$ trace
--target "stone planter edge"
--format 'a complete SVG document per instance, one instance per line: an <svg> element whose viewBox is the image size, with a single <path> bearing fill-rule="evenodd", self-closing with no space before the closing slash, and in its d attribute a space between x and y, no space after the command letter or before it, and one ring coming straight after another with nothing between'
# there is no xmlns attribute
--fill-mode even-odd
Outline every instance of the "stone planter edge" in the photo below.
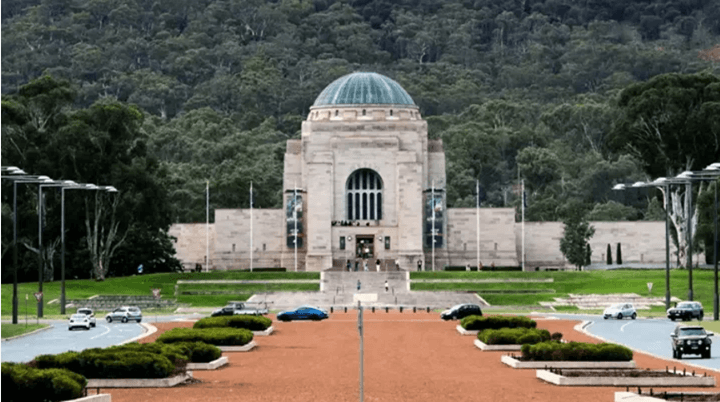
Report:
<svg viewBox="0 0 720 402"><path fill-rule="evenodd" d="M635 361L623 362L604 361L600 362L586 361L529 361L527 362L519 360L507 355L503 355L501 358L501 362L511 367L519 369L544 369L545 367L556 368L611 368L616 369L620 368L625 369L632 368L636 368Z"/></svg>
<svg viewBox="0 0 720 402"><path fill-rule="evenodd" d="M462 326L458 324L456 327L456 330L462 335L476 335L480 332L477 330L465 330Z"/></svg>
<svg viewBox="0 0 720 402"><path fill-rule="evenodd" d="M254 340L249 343L245 345L239 346L223 346L215 345L223 352L245 352L249 351L255 347L256 345L255 341Z"/></svg>
<svg viewBox="0 0 720 402"><path fill-rule="evenodd" d="M484 351L520 351L522 346L523 345L489 345L485 344L481 341L479 339L475 339L474 342L475 346Z"/></svg>
<svg viewBox="0 0 720 402"><path fill-rule="evenodd" d="M98 394L96 395L92 395L80 398L64 401L65 402L111 402L111 395L109 394Z"/></svg>
<svg viewBox="0 0 720 402"><path fill-rule="evenodd" d="M263 331L252 331L254 336L268 336L273 333L274 329L272 325L265 330Z"/></svg>
<svg viewBox="0 0 720 402"><path fill-rule="evenodd" d="M683 387L711 387L715 386L715 376L704 377L696 375L688 374L683 378L646 378L624 377L603 377L589 378L575 377L571 378L552 373L546 370L537 370L536 377L543 380L556 385L567 386L626 386L657 387L670 387L674 386Z"/></svg>
<svg viewBox="0 0 720 402"><path fill-rule="evenodd" d="M228 358L222 355L221 357L213 361L206 363L187 363L187 370L213 370L225 365L228 363Z"/></svg>
<svg viewBox="0 0 720 402"><path fill-rule="evenodd" d="M157 388L172 387L179 384L192 377L192 372L188 370L186 374L180 374L173 377L154 379L89 379L86 388L143 388L152 387Z"/></svg>

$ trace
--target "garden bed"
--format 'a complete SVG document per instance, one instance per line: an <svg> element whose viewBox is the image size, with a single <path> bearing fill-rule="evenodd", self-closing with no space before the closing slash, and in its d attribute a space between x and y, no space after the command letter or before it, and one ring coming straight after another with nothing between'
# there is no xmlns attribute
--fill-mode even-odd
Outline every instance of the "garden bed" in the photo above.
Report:
<svg viewBox="0 0 720 402"><path fill-rule="evenodd" d="M218 368L228 363L228 357L221 357L213 361L206 363L187 363L186 370L213 370Z"/></svg>
<svg viewBox="0 0 720 402"><path fill-rule="evenodd" d="M479 332L479 330L465 330L461 325L457 325L456 328L457 331L462 335L474 335L476 336Z"/></svg>
<svg viewBox="0 0 720 402"><path fill-rule="evenodd" d="M188 372L171 377L165 378L141 379L135 379L131 378L125 379L94 379L88 378L86 388L163 388L172 387L184 382L192 377L192 372L188 370Z"/></svg>
<svg viewBox="0 0 720 402"><path fill-rule="evenodd" d="M694 392L666 392L651 394L643 393L642 395L632 392L615 392L615 402L655 402L672 401L695 402L720 401L720 393Z"/></svg>
<svg viewBox="0 0 720 402"><path fill-rule="evenodd" d="M621 370L605 370L571 369L567 370L557 369L549 370L537 370L536 376L540 379L557 385L568 386L627 386L660 387L680 386L685 387L715 387L716 377L690 373L633 369Z"/></svg>
<svg viewBox="0 0 720 402"><path fill-rule="evenodd" d="M635 362L633 361L624 362L620 361L524 361L509 355L503 355L500 360L505 364L514 368L523 369L534 369L557 368L567 369L578 368L603 369L632 369L636 367Z"/></svg>
<svg viewBox="0 0 720 402"><path fill-rule="evenodd" d="M478 339L475 339L474 344L479 348L484 351L520 351L523 346L518 344L512 345L514 344L506 345L488 345L484 343Z"/></svg>
<svg viewBox="0 0 720 402"><path fill-rule="evenodd" d="M274 329L271 325L270 327L263 331L252 331L253 335L256 336L268 336L273 333Z"/></svg>
<svg viewBox="0 0 720 402"><path fill-rule="evenodd" d="M254 348L257 344L253 341L248 342L250 343L240 346L229 346L217 345L218 348L223 352L245 352L249 351Z"/></svg>

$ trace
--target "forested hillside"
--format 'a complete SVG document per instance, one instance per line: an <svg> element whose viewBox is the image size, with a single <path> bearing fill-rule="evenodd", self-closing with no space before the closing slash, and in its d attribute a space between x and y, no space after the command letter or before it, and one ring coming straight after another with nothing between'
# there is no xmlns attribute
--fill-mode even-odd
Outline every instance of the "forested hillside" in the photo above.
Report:
<svg viewBox="0 0 720 402"><path fill-rule="evenodd" d="M279 207L285 139L299 136L300 124L319 92L336 78L354 71L376 71L395 79L409 92L430 124L430 136L443 139L447 153L448 206L474 206L475 179L481 180L483 206L518 205L513 186L523 176L529 193L528 220L558 220L560 204L573 197L585 203L595 219L646 219L658 216L657 204L649 204L641 192L625 200L627 207L607 201L620 198L609 190L613 182L644 178L645 162L607 143L620 115L619 92L629 85L665 73L719 72L720 58L709 50L720 43L720 2L713 0L395 0L280 0L276 1L170 0L145 1L123 0L2 0L2 92L4 96L43 74L74 84L74 108L86 108L105 96L136 105L145 115L143 126L148 154L161 160L172 222L196 222L205 220L204 195L206 180L210 180L212 207L232 208L247 207L250 180L257 191L255 207ZM24 160L12 160L14 164L28 167Z"/></svg>

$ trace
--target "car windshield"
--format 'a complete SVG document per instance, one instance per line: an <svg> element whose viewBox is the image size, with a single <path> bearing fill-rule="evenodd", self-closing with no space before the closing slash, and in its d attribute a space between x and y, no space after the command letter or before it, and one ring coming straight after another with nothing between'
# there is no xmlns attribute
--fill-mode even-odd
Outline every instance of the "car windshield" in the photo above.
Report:
<svg viewBox="0 0 720 402"><path fill-rule="evenodd" d="M83 314L73 314L71 317L72 320L81 320L87 317Z"/></svg>
<svg viewBox="0 0 720 402"><path fill-rule="evenodd" d="M681 330L681 335L684 336L699 336L706 335L706 333L704 329L700 328L684 328L682 329Z"/></svg>
<svg viewBox="0 0 720 402"><path fill-rule="evenodd" d="M92 314L92 311L90 310L78 310L77 314L83 314L88 315Z"/></svg>
<svg viewBox="0 0 720 402"><path fill-rule="evenodd" d="M692 303L679 303L677 307L680 308L692 308Z"/></svg>
<svg viewBox="0 0 720 402"><path fill-rule="evenodd" d="M139 309L137 308L130 308L128 309L130 312L134 312L135 313L139 312Z"/></svg>
<svg viewBox="0 0 720 402"><path fill-rule="evenodd" d="M463 304L460 304L456 305L450 308L452 309L449 310L454 310L458 309L463 306L465 305Z"/></svg>

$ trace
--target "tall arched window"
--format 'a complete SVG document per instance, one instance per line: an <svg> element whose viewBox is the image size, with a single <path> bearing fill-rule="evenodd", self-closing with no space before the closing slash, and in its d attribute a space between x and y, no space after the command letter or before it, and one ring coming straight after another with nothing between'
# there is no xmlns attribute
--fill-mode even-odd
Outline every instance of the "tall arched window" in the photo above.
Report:
<svg viewBox="0 0 720 402"><path fill-rule="evenodd" d="M378 173L370 169L359 169L352 173L348 179L346 189L346 215L348 220L382 220L382 179Z"/></svg>

